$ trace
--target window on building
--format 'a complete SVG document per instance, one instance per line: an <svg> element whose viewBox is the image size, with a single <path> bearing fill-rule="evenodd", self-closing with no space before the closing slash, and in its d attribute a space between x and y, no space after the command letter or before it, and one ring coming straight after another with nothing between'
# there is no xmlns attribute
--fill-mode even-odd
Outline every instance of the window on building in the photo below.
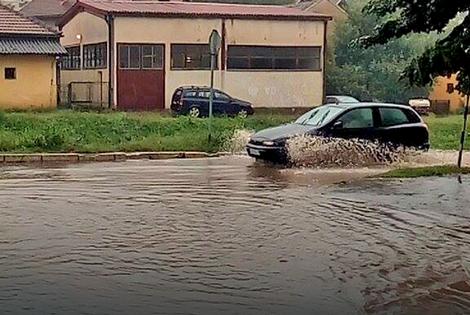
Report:
<svg viewBox="0 0 470 315"><path fill-rule="evenodd" d="M101 69L106 68L107 64L107 43L100 43L98 44L85 45L83 48L83 61L85 69Z"/></svg>
<svg viewBox="0 0 470 315"><path fill-rule="evenodd" d="M120 69L163 69L164 61L164 45L119 45L119 65Z"/></svg>
<svg viewBox="0 0 470 315"><path fill-rule="evenodd" d="M447 93L450 94L454 93L455 89L454 84L452 83L448 83L447 86Z"/></svg>
<svg viewBox="0 0 470 315"><path fill-rule="evenodd" d="M290 47L268 46L250 46L232 45L228 47L228 55L227 68L234 70L288 70L321 71L321 47Z"/></svg>
<svg viewBox="0 0 470 315"><path fill-rule="evenodd" d="M16 72L16 68L5 68L4 75L5 80L16 80L17 77Z"/></svg>
<svg viewBox="0 0 470 315"><path fill-rule="evenodd" d="M80 70L81 68L81 51L80 46L73 46L75 47L70 47L66 48L68 54L62 58L61 65L62 63L62 69L67 70Z"/></svg>
<svg viewBox="0 0 470 315"><path fill-rule="evenodd" d="M141 49L142 49L142 68L145 69L163 69L163 54L164 54L163 50L163 46L159 45L143 45Z"/></svg>
<svg viewBox="0 0 470 315"><path fill-rule="evenodd" d="M206 70L210 69L210 64L211 60L210 49L208 44L171 44L171 70Z"/></svg>

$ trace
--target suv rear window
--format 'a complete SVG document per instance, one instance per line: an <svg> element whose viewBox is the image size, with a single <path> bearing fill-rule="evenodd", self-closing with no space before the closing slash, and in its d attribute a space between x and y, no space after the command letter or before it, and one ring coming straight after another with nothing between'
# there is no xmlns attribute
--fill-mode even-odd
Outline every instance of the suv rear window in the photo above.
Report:
<svg viewBox="0 0 470 315"><path fill-rule="evenodd" d="M410 123L409 115L407 115L404 111L404 110L397 108L381 108L379 109L380 113L382 122L382 126L394 126L399 125L406 124Z"/></svg>

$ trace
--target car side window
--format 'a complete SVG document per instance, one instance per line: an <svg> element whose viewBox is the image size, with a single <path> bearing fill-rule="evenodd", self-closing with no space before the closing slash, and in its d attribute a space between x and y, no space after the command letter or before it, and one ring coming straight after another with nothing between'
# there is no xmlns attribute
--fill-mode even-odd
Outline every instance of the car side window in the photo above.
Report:
<svg viewBox="0 0 470 315"><path fill-rule="evenodd" d="M207 100L210 96L210 91L200 91L198 96L202 98L207 98Z"/></svg>
<svg viewBox="0 0 470 315"><path fill-rule="evenodd" d="M229 96L224 93L216 91L215 90L214 95L217 100L224 101L229 101Z"/></svg>
<svg viewBox="0 0 470 315"><path fill-rule="evenodd" d="M342 122L343 129L353 129L368 128L372 128L374 125L373 112L371 108L357 108L359 109L354 109L348 112L338 119Z"/></svg>
<svg viewBox="0 0 470 315"><path fill-rule="evenodd" d="M184 93L184 97L191 98L196 97L196 91L188 91Z"/></svg>
<svg viewBox="0 0 470 315"><path fill-rule="evenodd" d="M395 108L381 108L379 109L380 113L382 122L382 126L394 126L404 124L406 124L410 122L408 117L405 112L401 109Z"/></svg>

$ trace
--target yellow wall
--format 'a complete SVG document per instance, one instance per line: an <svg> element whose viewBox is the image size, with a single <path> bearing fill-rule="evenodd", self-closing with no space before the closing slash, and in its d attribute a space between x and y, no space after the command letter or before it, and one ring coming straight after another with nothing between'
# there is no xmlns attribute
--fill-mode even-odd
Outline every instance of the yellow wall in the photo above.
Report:
<svg viewBox="0 0 470 315"><path fill-rule="evenodd" d="M170 107L171 97L177 87L184 85L209 85L210 71L175 71L170 69L171 54L170 45L174 43L207 43L211 30L216 29L222 35L222 19L148 18L143 17L115 17L115 44L114 51L117 52L117 43L142 43L165 44L165 96L166 108ZM251 101L255 106L266 107L291 107L321 105L323 94L323 71L272 72L224 71L218 70L215 77L215 86L224 90L235 97ZM226 20L226 45L230 44L304 46L323 46L324 21L279 21L251 20ZM78 45L77 34L82 34L81 44L102 42L107 40L107 23L102 19L83 12L71 20L63 29L64 37L61 42L65 46ZM63 86L72 81L97 81L97 71L62 71L62 82ZM114 93L114 101L118 100L116 87ZM114 71L115 88L117 85L117 75ZM114 64L117 65L117 54L114 54ZM104 80L107 81L107 71L104 71Z"/></svg>
<svg viewBox="0 0 470 315"><path fill-rule="evenodd" d="M23 109L43 107L44 108L56 107L57 99L56 72L56 62L55 57L51 56L25 55L0 55L0 108L4 109L11 108ZM5 80L4 73L4 68L16 68L16 80Z"/></svg>
<svg viewBox="0 0 470 315"><path fill-rule="evenodd" d="M451 78L443 77L438 77L435 81L434 85L429 97L430 101L450 101L450 111L455 112L459 111L459 109L463 108L464 104L464 96L460 94L456 91L450 95L447 91L447 84L454 84L454 87L457 86L456 76L454 74Z"/></svg>

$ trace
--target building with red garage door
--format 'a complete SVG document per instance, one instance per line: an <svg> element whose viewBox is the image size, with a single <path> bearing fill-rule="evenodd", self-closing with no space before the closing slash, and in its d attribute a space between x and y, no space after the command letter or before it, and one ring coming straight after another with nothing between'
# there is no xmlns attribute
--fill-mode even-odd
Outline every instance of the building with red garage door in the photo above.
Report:
<svg viewBox="0 0 470 315"><path fill-rule="evenodd" d="M215 80L215 86L236 97L250 101L257 107L308 107L321 104L324 97L324 79L326 36L328 16L289 7L162 1L80 0L68 11L58 25L63 33L62 43L70 54L62 60L61 82L62 90L70 93L65 98L79 102L97 100L119 110L160 110L169 108L173 92L180 86L195 85L208 85L210 76L210 59L208 39L213 29L217 30L222 38L222 48L218 59Z"/></svg>

